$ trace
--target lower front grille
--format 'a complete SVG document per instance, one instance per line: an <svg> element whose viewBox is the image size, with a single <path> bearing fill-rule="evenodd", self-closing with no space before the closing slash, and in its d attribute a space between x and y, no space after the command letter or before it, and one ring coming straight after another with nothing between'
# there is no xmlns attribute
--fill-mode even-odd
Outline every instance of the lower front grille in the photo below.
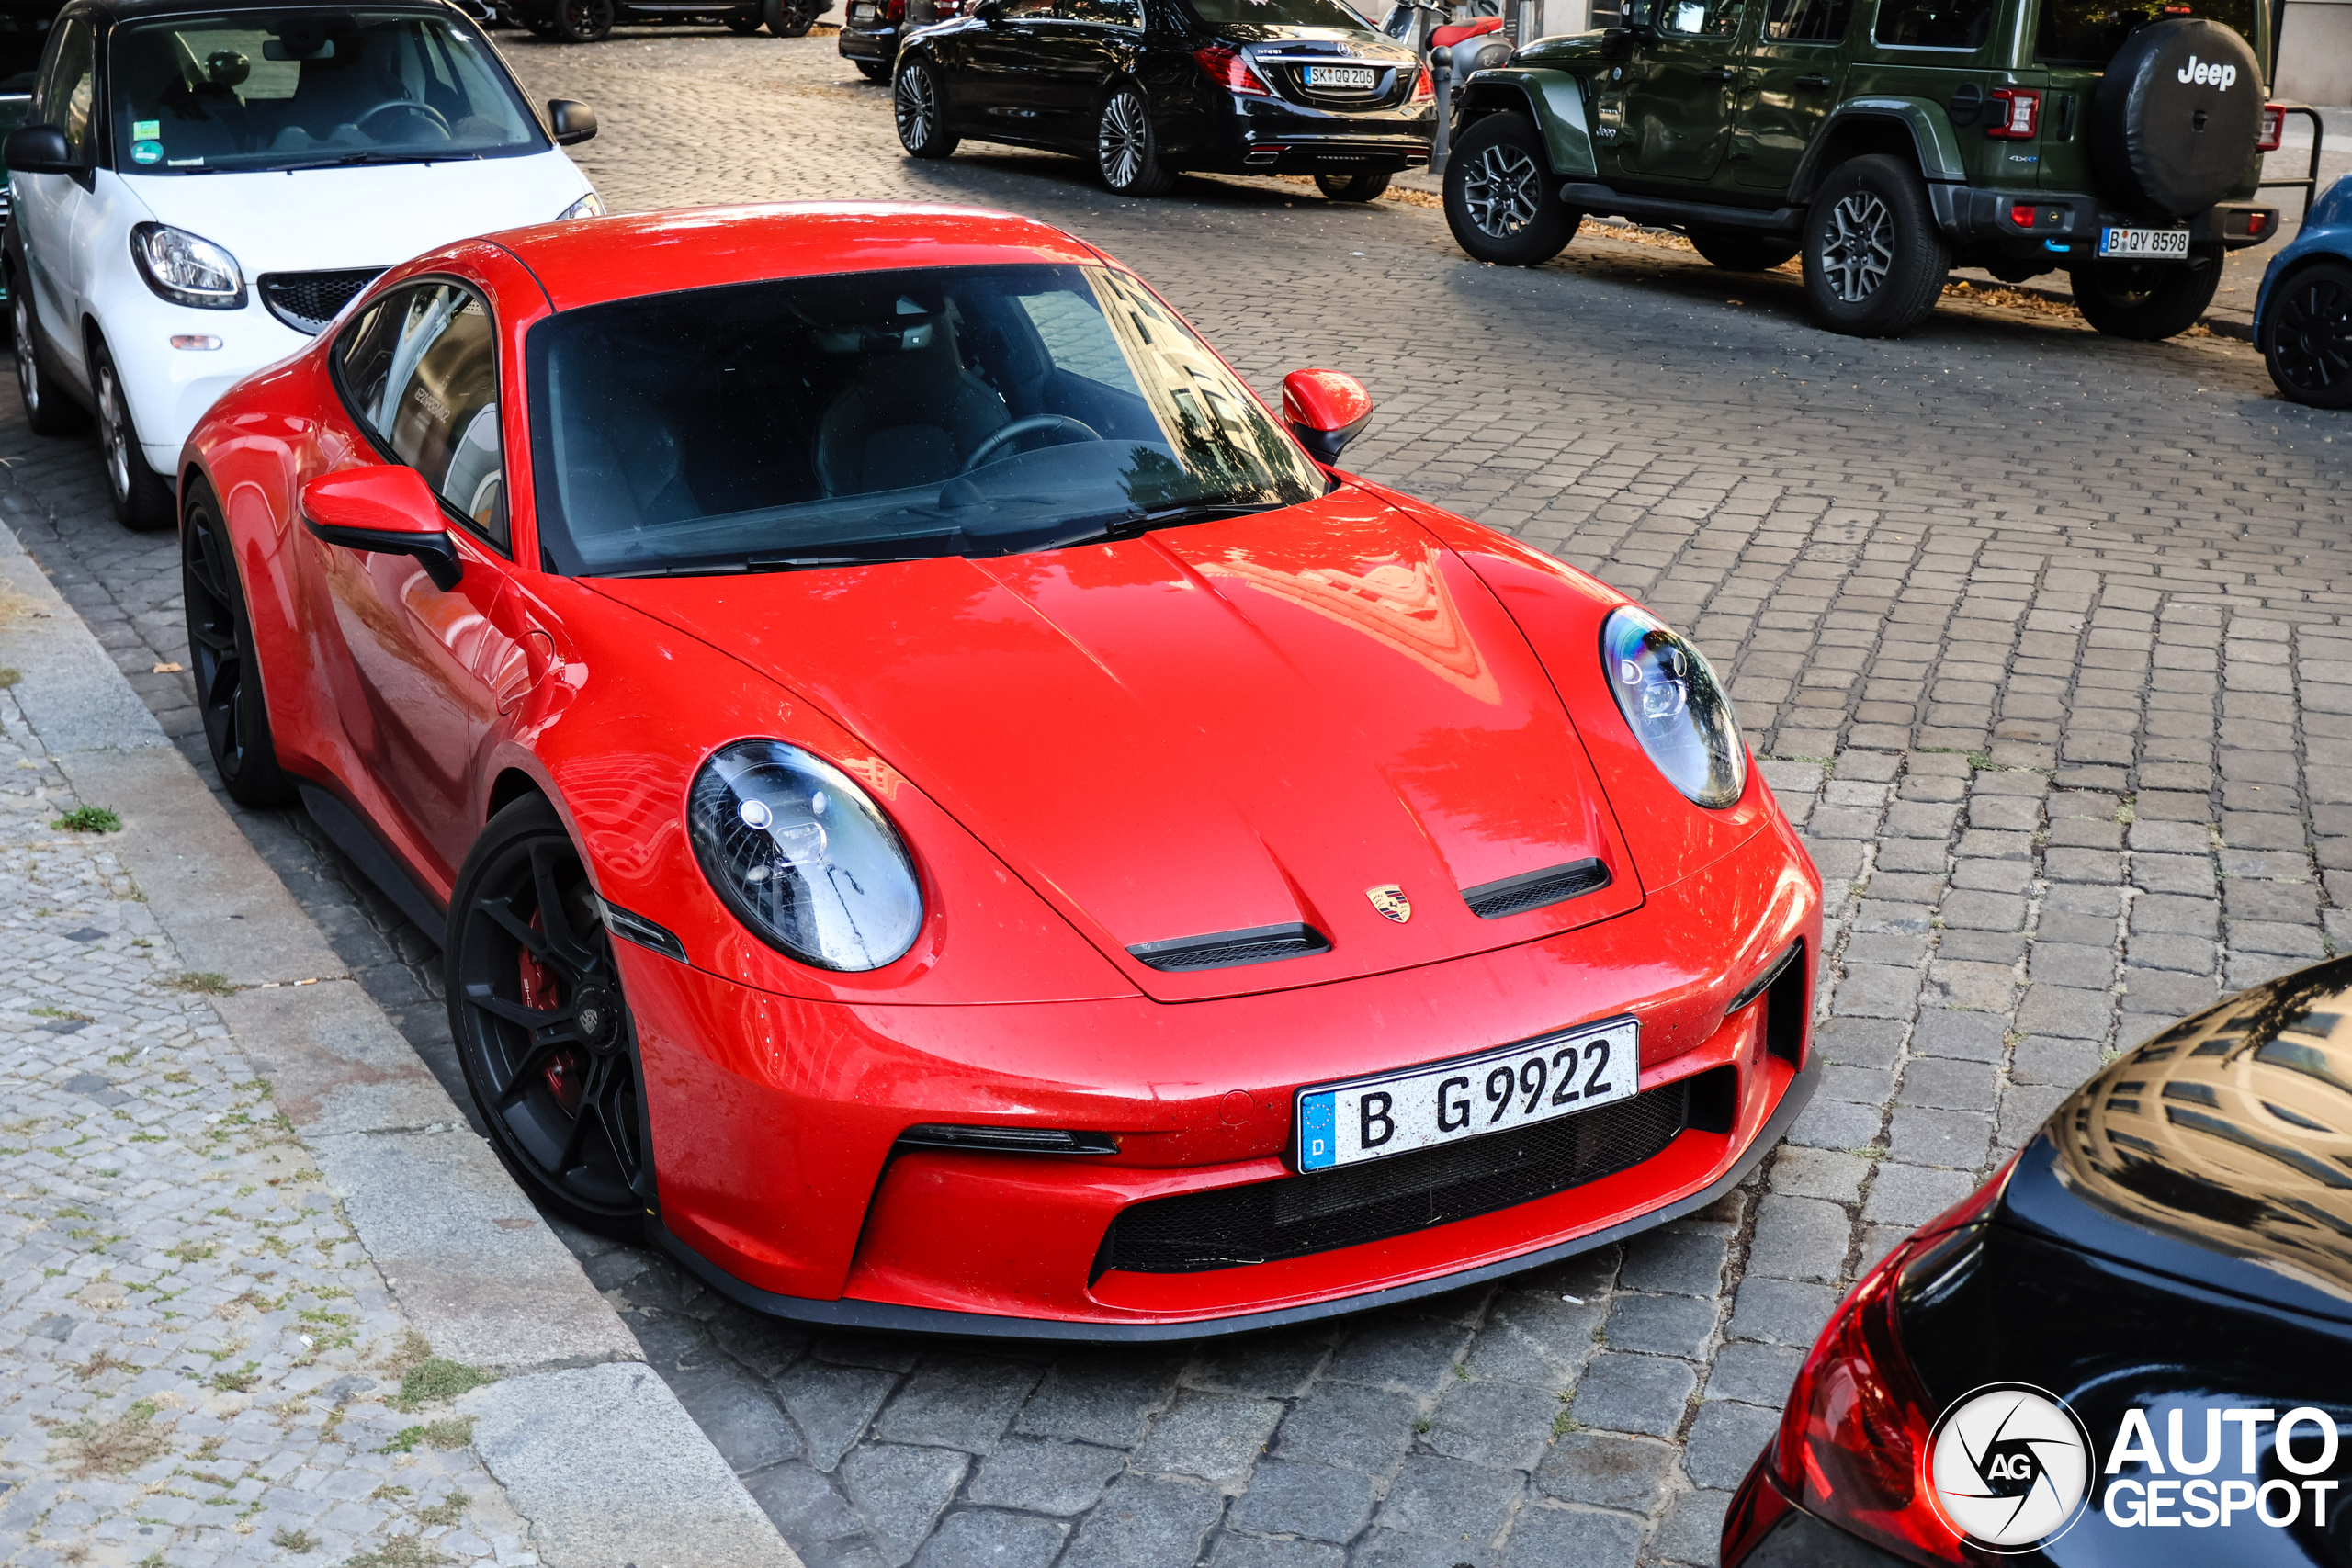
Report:
<svg viewBox="0 0 2352 1568"><path fill-rule="evenodd" d="M1627 1169L1661 1153L1687 1125L1690 1080L1683 1080L1605 1107L1546 1122L1349 1168L1145 1201L1121 1211L1109 1227L1094 1272L1184 1273L1284 1259L1393 1237L1532 1201Z"/></svg>
<svg viewBox="0 0 2352 1568"><path fill-rule="evenodd" d="M308 335L318 335L345 306L380 274L382 268L354 269L262 275L257 281L262 299L271 314L287 325Z"/></svg>

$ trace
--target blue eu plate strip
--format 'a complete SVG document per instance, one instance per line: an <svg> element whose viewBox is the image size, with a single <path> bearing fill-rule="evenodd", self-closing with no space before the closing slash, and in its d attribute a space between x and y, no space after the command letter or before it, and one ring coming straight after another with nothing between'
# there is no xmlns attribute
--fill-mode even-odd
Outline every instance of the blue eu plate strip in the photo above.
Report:
<svg viewBox="0 0 2352 1568"><path fill-rule="evenodd" d="M1303 1097L1301 1104L1299 1168L1304 1171L1328 1168L1335 1163L1334 1112L1335 1093L1328 1091Z"/></svg>

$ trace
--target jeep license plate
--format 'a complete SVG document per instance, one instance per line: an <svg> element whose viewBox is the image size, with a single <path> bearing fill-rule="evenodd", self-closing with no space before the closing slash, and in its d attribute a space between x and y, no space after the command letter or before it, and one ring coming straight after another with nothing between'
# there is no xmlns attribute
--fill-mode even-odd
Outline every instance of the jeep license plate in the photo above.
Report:
<svg viewBox="0 0 2352 1568"><path fill-rule="evenodd" d="M1561 1118L1633 1097L1639 1091L1638 1020L1627 1017L1532 1039L1498 1050L1358 1079L1302 1089L1295 1100L1297 1168L1306 1172L1376 1159Z"/></svg>
<svg viewBox="0 0 2352 1568"><path fill-rule="evenodd" d="M1311 65L1306 68L1306 81L1308 87L1321 87L1370 89L1376 85L1375 70L1370 67Z"/></svg>
<svg viewBox="0 0 2352 1568"><path fill-rule="evenodd" d="M850 9L851 19L854 22L871 21L876 17L878 7L873 4L854 4Z"/></svg>
<svg viewBox="0 0 2352 1568"><path fill-rule="evenodd" d="M2189 231L2185 228L2172 229L2106 228L2101 231L2098 255L2104 257L2163 259L2185 259L2188 254Z"/></svg>

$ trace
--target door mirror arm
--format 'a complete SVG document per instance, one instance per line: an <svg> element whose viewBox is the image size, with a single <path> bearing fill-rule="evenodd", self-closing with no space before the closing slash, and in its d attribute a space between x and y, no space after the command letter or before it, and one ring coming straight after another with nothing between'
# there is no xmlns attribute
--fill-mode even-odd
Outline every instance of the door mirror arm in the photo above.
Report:
<svg viewBox="0 0 2352 1568"><path fill-rule="evenodd" d="M311 480L300 491L300 511L306 531L322 541L363 553L402 555L417 559L435 586L445 592L455 589L463 577L463 562L447 530L437 500L416 470L397 465L379 465L336 471Z"/></svg>

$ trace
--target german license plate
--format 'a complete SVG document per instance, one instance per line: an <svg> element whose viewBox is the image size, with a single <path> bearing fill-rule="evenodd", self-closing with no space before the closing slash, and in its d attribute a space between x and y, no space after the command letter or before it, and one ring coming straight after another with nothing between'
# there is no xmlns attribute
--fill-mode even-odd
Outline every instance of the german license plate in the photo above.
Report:
<svg viewBox="0 0 2352 1568"><path fill-rule="evenodd" d="M2101 231L2098 254L2102 257L2171 259L2185 259L2188 254L2189 232L2186 228L2174 229L2105 228Z"/></svg>
<svg viewBox="0 0 2352 1568"><path fill-rule="evenodd" d="M849 8L852 21L862 22L872 20L877 13L877 6L871 4L854 4Z"/></svg>
<svg viewBox="0 0 2352 1568"><path fill-rule="evenodd" d="M1298 1167L1304 1172L1369 1161L1562 1118L1633 1096L1639 1090L1638 1021L1624 1018L1522 1042L1498 1050L1378 1076L1302 1089L1295 1100Z"/></svg>
<svg viewBox="0 0 2352 1568"><path fill-rule="evenodd" d="M1310 65L1306 68L1306 81L1308 87L1322 87L1370 89L1376 85L1376 73L1373 68L1357 66L1334 66Z"/></svg>

